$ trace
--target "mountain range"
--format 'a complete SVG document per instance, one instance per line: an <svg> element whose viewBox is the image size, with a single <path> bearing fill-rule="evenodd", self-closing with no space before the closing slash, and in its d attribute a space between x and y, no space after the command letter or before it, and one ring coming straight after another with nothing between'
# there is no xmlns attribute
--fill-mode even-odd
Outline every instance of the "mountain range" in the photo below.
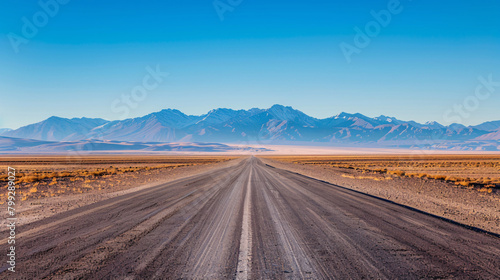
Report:
<svg viewBox="0 0 500 280"><path fill-rule="evenodd" d="M187 115L176 109L166 109L140 117L114 121L92 118L71 118L51 117L43 121L12 130L0 129L0 136L47 141L81 141L85 140L147 142L159 143L170 142L209 142L232 143L316 143L370 145L378 145L400 147L495 150L500 149L500 121L492 121L474 126L465 126L460 124L442 125L436 122L419 123L412 121L403 121L393 117L383 116L371 118L358 113L353 114L343 113L324 119L317 119L291 107L279 105L275 105L267 109L236 110L221 108L212 110L200 116Z"/></svg>

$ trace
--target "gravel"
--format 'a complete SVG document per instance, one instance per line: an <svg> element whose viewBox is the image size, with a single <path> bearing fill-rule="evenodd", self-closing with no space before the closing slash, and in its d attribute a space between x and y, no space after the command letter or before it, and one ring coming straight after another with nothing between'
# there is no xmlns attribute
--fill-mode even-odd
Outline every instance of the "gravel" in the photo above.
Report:
<svg viewBox="0 0 500 280"><path fill-rule="evenodd" d="M401 204L415 208L425 212L453 220L460 223L500 234L500 193L483 193L471 188L459 187L449 183L432 179L401 177L375 173L364 173L359 171L319 165L313 166L279 161L266 158L262 158L263 162L274 167L284 169L317 179L389 200Z"/></svg>

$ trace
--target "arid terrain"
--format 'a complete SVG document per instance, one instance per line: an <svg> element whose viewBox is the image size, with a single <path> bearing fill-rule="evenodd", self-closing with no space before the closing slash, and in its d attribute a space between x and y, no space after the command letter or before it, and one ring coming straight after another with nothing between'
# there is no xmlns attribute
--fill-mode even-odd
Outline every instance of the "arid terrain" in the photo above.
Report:
<svg viewBox="0 0 500 280"><path fill-rule="evenodd" d="M2 164L20 169L19 184L20 196L16 242L16 279L306 279L353 278L402 279L441 278L498 279L500 275L500 244L498 234L500 201L496 187L459 184L430 176L443 175L416 168L412 158L357 157L348 167L349 157L289 157L209 156L201 157L89 156L81 158L44 157L40 158L2 157ZM476 172L447 174L472 180L492 178L490 184L495 183L494 170L483 168L488 161L496 168L494 158L480 158L481 164L467 164ZM444 167L439 161L452 162L474 162L472 158L432 158L427 160L430 168L437 172ZM10 279L8 264L0 267L0 279ZM8 231L2 230L0 240L2 248L7 246ZM409 170L429 176L405 176Z"/></svg>
<svg viewBox="0 0 500 280"><path fill-rule="evenodd" d="M264 162L272 166L288 170L386 199L471 226L477 227L500 234L500 156L483 154L479 155L467 154L452 155L448 154L415 155L399 154L397 155L356 155L330 156L269 156L263 157Z"/></svg>
<svg viewBox="0 0 500 280"><path fill-rule="evenodd" d="M457 185L479 189L479 191L491 193L500 189L500 156L496 155L451 155L391 155L359 156L304 156L298 157L292 156L272 157L272 159L306 165L330 166L345 169L352 169L364 172L411 177L426 178L445 181Z"/></svg>
<svg viewBox="0 0 500 280"><path fill-rule="evenodd" d="M149 186L160 183L164 183L175 179L209 169L235 158L228 156L157 156L133 155L65 156L52 155L48 156L4 156L0 158L0 181L6 184L7 178L7 170L9 166L16 169L17 201L18 220L21 224L46 217L57 213L85 205L126 192L132 191L143 186ZM0 205L5 204L7 192L3 191L0 195ZM2 216L6 215L5 211Z"/></svg>

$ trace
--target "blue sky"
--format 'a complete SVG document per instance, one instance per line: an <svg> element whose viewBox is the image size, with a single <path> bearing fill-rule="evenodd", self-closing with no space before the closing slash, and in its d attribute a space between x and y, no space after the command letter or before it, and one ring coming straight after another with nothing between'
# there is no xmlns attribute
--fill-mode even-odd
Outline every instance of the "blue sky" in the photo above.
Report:
<svg viewBox="0 0 500 280"><path fill-rule="evenodd" d="M5 0L0 3L0 95L2 106L0 113L0 127L16 128L55 115L65 117L100 117L111 120L139 116L166 108L175 108L189 114L202 114L213 108L224 107L236 109L265 108L277 103L291 106L315 117L322 118L345 112L359 112L372 117L384 114L405 120L449 122L456 121L466 124L476 124L489 120L500 120L500 87L495 83L500 81L500 1L451 1L401 0L395 9L389 10L398 1L307 1L217 0L218 13L213 0L155 1L95 1L67 0L64 5L52 0L43 0L39 3L48 3L48 12L36 1ZM356 27L366 33L366 28L375 21L372 11L378 14L387 11L391 17L371 33L369 45L355 45ZM482 85L478 78L491 76L493 86L482 88L482 99L475 97L475 90ZM348 61L340 46L343 42L358 49ZM170 74L159 79L148 79L149 71L157 68ZM141 93L140 98L129 100L134 90ZM141 91L145 78L149 89ZM28 24L33 24L37 31L28 29Z"/></svg>

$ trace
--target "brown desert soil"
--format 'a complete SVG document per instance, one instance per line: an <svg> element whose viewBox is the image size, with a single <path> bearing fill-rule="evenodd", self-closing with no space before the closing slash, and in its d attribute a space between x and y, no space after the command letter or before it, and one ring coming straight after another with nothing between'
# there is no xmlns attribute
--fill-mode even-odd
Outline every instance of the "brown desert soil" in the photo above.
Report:
<svg viewBox="0 0 500 280"><path fill-rule="evenodd" d="M141 170L119 174L100 176L76 180L70 177L64 178L59 178L57 181L58 186L52 184L51 180L32 183L22 183L22 191L17 194L16 212L17 222L19 225L26 224L52 216L56 214L104 200L145 189L176 180L215 169L232 166L240 162L242 158L234 158L231 160L205 164L199 164L169 168L164 168L148 170ZM29 195L27 201L23 194L34 186L38 191L48 188L66 189L66 193L57 193L52 197L33 197L37 193ZM1 216L2 220L2 227L6 223L7 211L3 211ZM75 193L75 190L84 190L84 193ZM6 207L6 203L1 203Z"/></svg>
<svg viewBox="0 0 500 280"><path fill-rule="evenodd" d="M264 163L274 167L287 170L320 180L382 198L464 224L500 234L500 192L488 193L479 192L471 188L456 185L442 181L425 178L418 178L402 177L394 175L371 173L367 174L360 171L321 165L315 166L281 161L268 158L261 158Z"/></svg>

